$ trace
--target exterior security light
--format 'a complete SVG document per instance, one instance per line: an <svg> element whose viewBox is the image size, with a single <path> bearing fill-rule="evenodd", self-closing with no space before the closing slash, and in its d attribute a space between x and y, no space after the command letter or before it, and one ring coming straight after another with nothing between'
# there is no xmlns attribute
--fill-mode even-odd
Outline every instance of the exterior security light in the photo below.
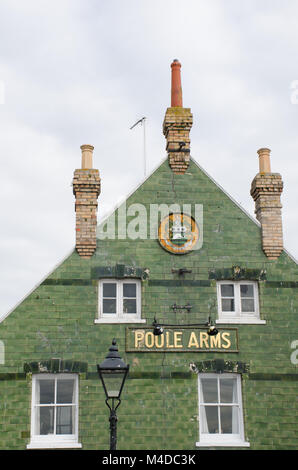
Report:
<svg viewBox="0 0 298 470"><path fill-rule="evenodd" d="M214 336L218 334L218 330L217 329L214 325L210 325L207 331L207 334L210 336Z"/></svg>
<svg viewBox="0 0 298 470"><path fill-rule="evenodd" d="M161 326L156 324L154 327L153 334L156 336L162 335L164 331L164 330Z"/></svg>
<svg viewBox="0 0 298 470"><path fill-rule="evenodd" d="M208 327L207 334L210 336L214 336L218 334L218 331L211 320L209 316L208 322L204 323L190 324L180 325L182 324L165 324L159 323L154 317L154 320L152 324L153 328L153 333L156 337L164 333L164 328L162 327L184 327L182 326L189 327L187 326L201 327L203 326Z"/></svg>

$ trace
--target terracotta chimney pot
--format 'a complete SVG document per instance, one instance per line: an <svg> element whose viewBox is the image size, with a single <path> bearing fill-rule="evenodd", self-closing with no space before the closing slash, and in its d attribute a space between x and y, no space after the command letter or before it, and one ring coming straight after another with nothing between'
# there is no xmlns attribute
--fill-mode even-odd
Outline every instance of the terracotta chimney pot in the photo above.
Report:
<svg viewBox="0 0 298 470"><path fill-rule="evenodd" d="M172 72L171 79L171 107L183 107L182 100L182 96L181 75L181 63L176 59L175 58L171 65Z"/></svg>

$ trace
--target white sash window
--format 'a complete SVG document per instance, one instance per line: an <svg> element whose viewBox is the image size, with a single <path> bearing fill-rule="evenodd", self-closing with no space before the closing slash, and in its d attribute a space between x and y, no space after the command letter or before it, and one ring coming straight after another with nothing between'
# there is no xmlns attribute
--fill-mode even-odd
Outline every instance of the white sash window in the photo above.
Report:
<svg viewBox="0 0 298 470"><path fill-rule="evenodd" d="M37 374L32 376L32 398L31 421L31 441L27 448L61 448L82 447L78 442L78 376L74 374Z"/></svg>
<svg viewBox="0 0 298 470"><path fill-rule="evenodd" d="M132 279L125 279L121 280L113 279L104 279L99 281L98 288L98 319L95 320L95 323L145 323L146 320L141 320L141 284L140 280Z"/></svg>
<svg viewBox="0 0 298 470"><path fill-rule="evenodd" d="M217 283L218 313L218 318L217 323L264 323L266 322L260 319L259 304L258 286L257 282L251 281L240 281L236 282L230 281L222 281Z"/></svg>
<svg viewBox="0 0 298 470"><path fill-rule="evenodd" d="M215 374L208 373L204 374L199 374L199 418L200 440L197 444L199 446L248 446L250 444L244 441L243 418L241 390L241 376L238 374Z"/></svg>

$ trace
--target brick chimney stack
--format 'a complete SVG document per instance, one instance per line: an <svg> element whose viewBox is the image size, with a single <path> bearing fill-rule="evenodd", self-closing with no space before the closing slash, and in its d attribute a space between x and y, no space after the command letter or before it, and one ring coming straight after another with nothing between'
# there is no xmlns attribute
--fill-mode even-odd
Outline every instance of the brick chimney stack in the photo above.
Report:
<svg viewBox="0 0 298 470"><path fill-rule="evenodd" d="M171 65L171 107L167 109L164 120L163 127L163 132L167 141L166 148L168 155L169 164L175 174L184 174L188 167L190 158L190 139L189 135L193 121L193 117L190 108L183 108L182 99L181 72L181 64L176 58Z"/></svg>
<svg viewBox="0 0 298 470"><path fill-rule="evenodd" d="M99 171L92 168L93 164L93 153L94 147L90 145L81 145L82 157L82 169L75 169L73 181L73 193L76 199L75 203L76 219L76 249L79 255L83 258L90 258L96 250L97 207L98 205L97 200L100 193L101 186L100 181Z"/></svg>
<svg viewBox="0 0 298 470"><path fill-rule="evenodd" d="M283 249L282 217L281 212L282 205L280 199L283 188L283 182L280 174L276 173L271 173L270 156L270 149L262 148L257 151L259 158L259 172L252 181L250 193L255 202L255 209L256 217L261 224L262 232L262 248L267 257L272 260L278 259Z"/></svg>

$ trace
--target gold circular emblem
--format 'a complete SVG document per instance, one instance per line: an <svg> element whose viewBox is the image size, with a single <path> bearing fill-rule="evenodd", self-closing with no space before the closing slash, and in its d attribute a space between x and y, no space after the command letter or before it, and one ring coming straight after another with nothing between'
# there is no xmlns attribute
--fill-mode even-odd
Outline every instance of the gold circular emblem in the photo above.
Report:
<svg viewBox="0 0 298 470"><path fill-rule="evenodd" d="M199 229L197 224L191 216L181 213L171 213L161 221L158 231L158 238L161 245L165 250L175 254L185 254L193 250L199 239Z"/></svg>

